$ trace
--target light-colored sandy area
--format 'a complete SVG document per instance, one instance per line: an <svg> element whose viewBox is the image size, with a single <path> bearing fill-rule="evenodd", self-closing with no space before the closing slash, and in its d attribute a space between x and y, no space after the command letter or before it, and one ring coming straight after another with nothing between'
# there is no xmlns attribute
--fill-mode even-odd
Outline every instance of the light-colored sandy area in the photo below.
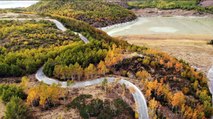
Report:
<svg viewBox="0 0 213 119"><path fill-rule="evenodd" d="M200 70L206 73L210 69L213 64L213 47L212 45L208 45L207 42L213 37L202 35L204 36L182 36L182 39L180 35L179 36L165 35L144 35L142 36L123 36L119 38L121 38L128 41L129 43L141 46L146 46L155 49L165 52L166 52L178 58L178 59L182 59L187 62L194 66L198 67Z"/></svg>

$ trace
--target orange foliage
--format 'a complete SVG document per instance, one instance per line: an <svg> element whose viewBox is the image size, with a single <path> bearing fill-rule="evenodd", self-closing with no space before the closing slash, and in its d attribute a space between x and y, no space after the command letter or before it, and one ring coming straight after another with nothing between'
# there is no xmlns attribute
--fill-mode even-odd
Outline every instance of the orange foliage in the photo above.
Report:
<svg viewBox="0 0 213 119"><path fill-rule="evenodd" d="M145 79L149 78L151 76L147 71L143 70L144 71L138 71L136 74L137 78L144 80Z"/></svg>
<svg viewBox="0 0 213 119"><path fill-rule="evenodd" d="M177 62L175 65L175 68L177 72L181 70L182 68L182 64Z"/></svg>
<svg viewBox="0 0 213 119"><path fill-rule="evenodd" d="M113 45L112 49L108 51L107 55L105 59L105 62L106 66L110 67L111 66L115 65L116 64L120 61L122 61L124 58L122 54L122 50L123 51L121 48L117 48L116 45Z"/></svg>
<svg viewBox="0 0 213 119"><path fill-rule="evenodd" d="M98 74L105 75L108 71L109 73L109 70L106 66L105 62L101 61L100 62L97 67L98 71Z"/></svg>
<svg viewBox="0 0 213 119"><path fill-rule="evenodd" d="M28 105L32 104L33 101L39 99L40 99L39 102L39 104L43 106L45 105L47 100L49 99L53 102L52 103L57 101L62 94L64 94L64 90L61 89L61 87L60 89L58 85L54 85L50 86L43 84L41 84L37 86L30 89L29 89L28 93L27 102Z"/></svg>
<svg viewBox="0 0 213 119"><path fill-rule="evenodd" d="M166 68L172 68L173 67L173 63L169 61L169 63L168 61L165 65Z"/></svg>
<svg viewBox="0 0 213 119"><path fill-rule="evenodd" d="M185 102L185 98L184 94L180 91L176 93L175 93L172 99L172 103L171 101L172 106L175 106L173 107L177 106L181 107L181 104L182 106Z"/></svg>

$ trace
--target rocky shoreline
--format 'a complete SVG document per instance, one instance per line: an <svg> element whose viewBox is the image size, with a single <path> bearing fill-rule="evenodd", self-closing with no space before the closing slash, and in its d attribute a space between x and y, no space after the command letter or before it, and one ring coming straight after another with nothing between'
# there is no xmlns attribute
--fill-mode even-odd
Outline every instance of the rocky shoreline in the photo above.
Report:
<svg viewBox="0 0 213 119"><path fill-rule="evenodd" d="M190 16L205 17L213 17L213 14L199 12L194 10L190 10L174 9L166 10L162 10L155 8L147 8L143 9L132 9L132 10L137 16L142 17L147 17L162 16L166 17L177 16Z"/></svg>

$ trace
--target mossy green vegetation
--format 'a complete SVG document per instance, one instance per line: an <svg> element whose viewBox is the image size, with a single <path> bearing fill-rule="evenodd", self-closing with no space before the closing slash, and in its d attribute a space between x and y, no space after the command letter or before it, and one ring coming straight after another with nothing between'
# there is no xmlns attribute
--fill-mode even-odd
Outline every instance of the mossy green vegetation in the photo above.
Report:
<svg viewBox="0 0 213 119"><path fill-rule="evenodd" d="M191 10L195 10L199 12L202 12L213 13L213 7L211 6L207 7L203 7L199 5L200 1L201 0L146 0L140 1L142 0L138 0L134 1L128 2L128 4L130 7L131 8L151 8L168 9L178 9Z"/></svg>
<svg viewBox="0 0 213 119"><path fill-rule="evenodd" d="M110 3L99 0L94 1L86 0L76 0L72 1L62 0L46 1L44 0L32 6L28 9L29 11L36 12L40 14L49 15L57 15L72 18L86 22L93 26L97 27L101 27L110 25L118 23L121 23L133 20L137 17L132 12L118 5L110 4Z"/></svg>

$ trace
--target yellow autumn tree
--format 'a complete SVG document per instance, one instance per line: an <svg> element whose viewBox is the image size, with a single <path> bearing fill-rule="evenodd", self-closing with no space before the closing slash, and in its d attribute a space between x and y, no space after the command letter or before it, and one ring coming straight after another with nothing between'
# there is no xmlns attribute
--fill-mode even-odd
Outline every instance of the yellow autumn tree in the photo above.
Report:
<svg viewBox="0 0 213 119"><path fill-rule="evenodd" d="M33 101L38 99L39 97L39 93L36 87L34 87L30 89L29 88L27 100L27 104L30 105L34 102Z"/></svg>
<svg viewBox="0 0 213 119"><path fill-rule="evenodd" d="M106 66L105 62L101 61L100 62L97 67L98 71L98 74L103 75L105 75L108 71L109 73L109 70Z"/></svg>
<svg viewBox="0 0 213 119"><path fill-rule="evenodd" d="M25 89L27 88L29 82L29 78L27 76L23 76L25 77L22 77L21 81L20 86Z"/></svg>
<svg viewBox="0 0 213 119"><path fill-rule="evenodd" d="M159 105L159 104L153 97L153 99L149 101L149 112L150 118L155 119L157 118L156 111Z"/></svg>
<svg viewBox="0 0 213 119"><path fill-rule="evenodd" d="M85 75L87 79L93 78L97 72L97 71L96 67L92 64L88 64L90 65L86 68L85 67L84 74Z"/></svg>
<svg viewBox="0 0 213 119"><path fill-rule="evenodd" d="M50 86L49 86L45 84L42 83L37 86L30 88L28 92L27 103L29 105L31 105L32 104L34 100L38 100L39 98L39 104L43 106L48 102L46 101L51 101L54 105L56 101L57 102L60 96L63 95L65 90L60 88L58 85L54 84Z"/></svg>
<svg viewBox="0 0 213 119"><path fill-rule="evenodd" d="M79 81L83 75L83 71L84 71L82 67L77 63L74 64L72 69L74 69L72 70L76 72L72 73L75 75L75 78L76 76Z"/></svg>
<svg viewBox="0 0 213 119"><path fill-rule="evenodd" d="M115 45L114 46L113 44L112 49L110 49L107 53L105 60L106 67L107 65L109 67L114 65L120 61L124 59L123 58L122 52L123 50Z"/></svg>
<svg viewBox="0 0 213 119"><path fill-rule="evenodd" d="M150 77L151 76L147 71L143 70L144 71L138 71L136 74L137 78L142 79L140 80L144 80Z"/></svg>

